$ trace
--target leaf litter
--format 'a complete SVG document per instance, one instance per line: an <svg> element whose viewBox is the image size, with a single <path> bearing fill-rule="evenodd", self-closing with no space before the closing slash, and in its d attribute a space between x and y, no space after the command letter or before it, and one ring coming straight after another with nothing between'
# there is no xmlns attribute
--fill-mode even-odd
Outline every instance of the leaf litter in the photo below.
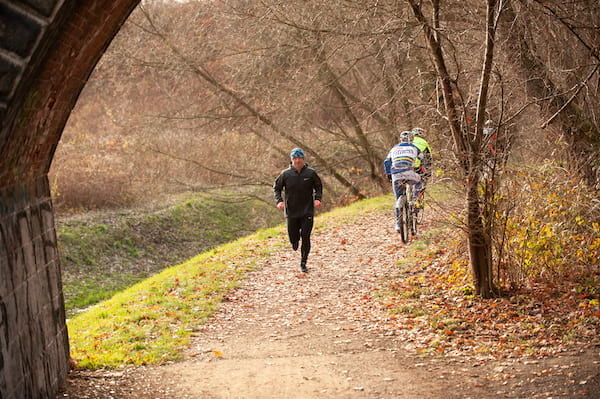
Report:
<svg viewBox="0 0 600 399"><path fill-rule="evenodd" d="M219 361L252 357L265 357L265 367L275 367L281 356L300 359L307 355L319 357L376 352L388 353L403 364L403 369L421 370L439 383L450 396L449 386L454 397L496 397L502 393L507 397L592 397L600 391L597 296L582 298L575 286L537 286L495 300L483 300L469 294L469 277L464 260L445 248L439 234L422 234L427 245L403 246L394 230L389 214L369 214L359 221L340 228L314 232L308 275L298 273L299 254L287 249L266 258L259 269L250 273L239 288L227 294L216 315L207 323L198 327L188 354L190 360L165 367L126 368L119 377L94 372L124 397L197 397L184 380L175 378L185 370ZM366 380L359 376L362 365L328 364L330 369L339 368L348 386L347 397L384 397L375 395L378 391L399 394L405 390L391 373ZM70 378L72 391L88 389L85 397L94 398L94 388L99 393L105 384L87 385L75 375ZM336 397L331 386L318 386L315 397ZM318 380L303 366L303 382L318 384ZM437 222L428 218L421 227L424 232L435 227ZM211 392L211 383L207 378L202 392ZM68 386L63 396L69 396Z"/></svg>

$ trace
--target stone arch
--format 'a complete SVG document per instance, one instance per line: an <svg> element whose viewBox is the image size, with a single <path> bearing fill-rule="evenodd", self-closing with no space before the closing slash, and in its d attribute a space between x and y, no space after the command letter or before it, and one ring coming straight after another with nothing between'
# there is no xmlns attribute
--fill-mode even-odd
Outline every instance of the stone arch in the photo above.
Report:
<svg viewBox="0 0 600 399"><path fill-rule="evenodd" d="M139 0L0 0L0 399L53 398L66 378L69 366L69 349L53 212L47 175L53 155L69 115L81 91L98 60Z"/></svg>

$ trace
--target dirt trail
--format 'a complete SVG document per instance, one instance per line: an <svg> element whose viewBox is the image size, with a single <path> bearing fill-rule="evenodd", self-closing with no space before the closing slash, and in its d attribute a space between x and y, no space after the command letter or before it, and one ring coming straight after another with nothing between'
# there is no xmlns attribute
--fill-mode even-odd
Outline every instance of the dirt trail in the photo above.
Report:
<svg viewBox="0 0 600 399"><path fill-rule="evenodd" d="M308 275L299 274L299 254L287 249L268 259L260 271L252 274L197 339L192 350L195 360L161 369L157 375L173 382L180 397L266 398L305 397L396 397L421 398L424 388L441 397L445 389L427 384L428 376L407 369L394 346L389 344L384 326L386 316L371 298L380 278L394 271L394 264L401 251L388 252L387 248L395 243L398 237L389 229L390 221L380 217L365 226L360 224L315 235Z"/></svg>
<svg viewBox="0 0 600 399"><path fill-rule="evenodd" d="M419 358L406 348L406 338L387 320L388 314L373 297L383 277L397 273L397 261L403 257L403 248L388 215L372 215L342 228L314 234L308 274L299 273L299 253L286 249L267 258L259 270L250 274L239 289L231 294L212 320L198 331L185 361L158 367L128 368L120 371L76 373L71 376L66 391L58 397L105 398L425 398L572 397L565 385L572 376L530 378L540 368L577 362L581 377L595 373L595 377L585 382L598 385L598 353L574 354L538 362L482 362L475 359ZM499 371L515 375L508 383L490 378ZM430 228L432 221L426 219L423 229ZM576 397L591 397L589 390Z"/></svg>

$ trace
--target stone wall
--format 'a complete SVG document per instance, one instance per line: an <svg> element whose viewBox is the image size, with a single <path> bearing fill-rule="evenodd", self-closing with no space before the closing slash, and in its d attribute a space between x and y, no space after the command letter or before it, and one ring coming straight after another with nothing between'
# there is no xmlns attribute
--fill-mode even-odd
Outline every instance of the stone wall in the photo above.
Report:
<svg viewBox="0 0 600 399"><path fill-rule="evenodd" d="M0 399L54 398L60 386L65 382L69 364L69 352L61 285L60 268L47 173L64 126L77 99L96 63L139 0L0 0Z"/></svg>
<svg viewBox="0 0 600 399"><path fill-rule="evenodd" d="M50 192L47 176L0 189L0 399L45 398L53 397L66 378L69 362L69 352L56 237Z"/></svg>

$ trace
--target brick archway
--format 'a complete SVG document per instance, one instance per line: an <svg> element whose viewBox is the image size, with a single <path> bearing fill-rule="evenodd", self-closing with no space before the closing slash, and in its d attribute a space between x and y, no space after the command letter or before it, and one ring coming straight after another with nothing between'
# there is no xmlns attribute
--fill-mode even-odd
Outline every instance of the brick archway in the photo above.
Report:
<svg viewBox="0 0 600 399"><path fill-rule="evenodd" d="M53 398L66 377L69 365L69 350L53 212L47 175L53 155L68 117L93 68L114 36L140 0L0 0L0 399Z"/></svg>

